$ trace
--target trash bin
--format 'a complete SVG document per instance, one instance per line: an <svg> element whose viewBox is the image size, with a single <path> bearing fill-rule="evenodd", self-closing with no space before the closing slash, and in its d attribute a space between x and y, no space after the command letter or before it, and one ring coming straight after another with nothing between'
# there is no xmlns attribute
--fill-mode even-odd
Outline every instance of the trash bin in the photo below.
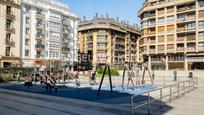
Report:
<svg viewBox="0 0 204 115"><path fill-rule="evenodd" d="M189 78L193 78L193 73L191 72L189 72Z"/></svg>

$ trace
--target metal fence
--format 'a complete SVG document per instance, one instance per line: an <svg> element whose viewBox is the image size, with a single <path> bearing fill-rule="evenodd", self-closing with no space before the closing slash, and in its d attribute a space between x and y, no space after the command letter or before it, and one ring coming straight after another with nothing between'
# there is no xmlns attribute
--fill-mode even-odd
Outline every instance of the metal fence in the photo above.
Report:
<svg viewBox="0 0 204 115"><path fill-rule="evenodd" d="M155 102L159 102L159 106L162 107L164 102L170 102L174 99L178 98L183 95L185 95L185 93L189 92L194 89L198 87L198 79L199 78L195 77L187 80L178 82L174 84L166 86L149 91L144 92L140 94L133 95L131 98L131 114L134 115L134 110L138 109L144 106L147 106L148 114L151 114L151 104ZM146 95L148 97L147 100L143 101L139 104L135 102L134 101L135 98L142 95ZM153 93L157 93L159 95L155 97L152 97L156 95Z"/></svg>

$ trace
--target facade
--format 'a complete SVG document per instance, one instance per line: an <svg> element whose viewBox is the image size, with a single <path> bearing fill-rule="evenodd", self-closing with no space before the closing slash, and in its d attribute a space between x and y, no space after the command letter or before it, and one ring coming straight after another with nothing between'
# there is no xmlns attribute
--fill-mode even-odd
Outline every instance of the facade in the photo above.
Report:
<svg viewBox="0 0 204 115"><path fill-rule="evenodd" d="M204 69L204 0L145 0L147 1L143 4L143 8L139 12L139 16L141 19L142 31L141 29L140 49L142 53L144 60L148 61L151 68L154 69L181 69L185 70L198 69Z"/></svg>
<svg viewBox="0 0 204 115"><path fill-rule="evenodd" d="M79 23L78 29L79 51L81 53L87 53L93 55L88 59L92 59L92 64L94 68L98 66L103 65L107 63L117 65L119 66L123 64L124 60L126 62L138 62L140 61L139 54L139 43L138 39L140 35L138 27L127 24L125 21L121 22L117 19L116 20L108 17L108 15L106 15L106 17L101 16L99 18L97 13L93 20L85 20L85 19Z"/></svg>
<svg viewBox="0 0 204 115"><path fill-rule="evenodd" d="M21 34L22 32L21 39L21 63L24 67L28 66L55 65L70 65L77 61L77 35L78 17L74 14L69 11L69 7L64 4L54 0L22 0L21 7Z"/></svg>
<svg viewBox="0 0 204 115"><path fill-rule="evenodd" d="M1 32L0 36L1 40L0 41L1 48L0 49L0 67L8 67L15 66L19 65L20 59L20 33L19 35L20 27L20 0L0 0L0 34Z"/></svg>

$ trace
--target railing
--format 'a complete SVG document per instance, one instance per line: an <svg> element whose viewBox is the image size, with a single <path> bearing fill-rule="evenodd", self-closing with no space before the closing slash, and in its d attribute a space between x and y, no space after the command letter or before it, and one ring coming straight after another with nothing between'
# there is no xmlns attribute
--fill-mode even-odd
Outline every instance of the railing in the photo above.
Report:
<svg viewBox="0 0 204 115"><path fill-rule="evenodd" d="M167 101L171 102L172 100L173 99L178 98L183 95L185 95L185 93L189 92L194 89L198 87L198 79L197 77L193 77L188 80L182 81L172 85L166 86L149 91L144 92L139 94L133 95L131 98L131 114L134 115L134 110L137 109L138 109L146 105L148 106L148 114L152 113L151 112L151 104L154 102L159 101L160 108L161 107L162 107L164 102L163 98L169 98L165 101ZM144 95L146 94L148 98L147 101L136 106L134 106L134 98L136 98L138 96ZM153 97L151 100L151 95L150 93L154 92L158 91L159 91L159 97L153 99ZM168 90L169 88L169 91L166 91ZM165 90L166 88L167 90Z"/></svg>

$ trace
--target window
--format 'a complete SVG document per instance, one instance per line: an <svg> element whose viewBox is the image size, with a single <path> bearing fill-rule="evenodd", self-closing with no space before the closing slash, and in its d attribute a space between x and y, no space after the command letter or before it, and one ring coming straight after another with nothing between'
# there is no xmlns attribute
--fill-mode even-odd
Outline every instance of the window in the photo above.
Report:
<svg viewBox="0 0 204 115"><path fill-rule="evenodd" d="M198 34L199 40L204 40L204 32L199 32L199 36Z"/></svg>
<svg viewBox="0 0 204 115"><path fill-rule="evenodd" d="M199 0L199 5L200 7L204 7L204 1L203 0Z"/></svg>
<svg viewBox="0 0 204 115"><path fill-rule="evenodd" d="M30 22L30 17L26 17L26 19L25 20L28 25Z"/></svg>
<svg viewBox="0 0 204 115"><path fill-rule="evenodd" d="M106 41L106 36L98 35L97 38L97 40L102 41Z"/></svg>
<svg viewBox="0 0 204 115"><path fill-rule="evenodd" d="M10 47L6 47L6 54L4 55L9 56L10 56Z"/></svg>
<svg viewBox="0 0 204 115"><path fill-rule="evenodd" d="M50 20L49 27L56 29L60 29L60 23L55 22L51 21Z"/></svg>
<svg viewBox="0 0 204 115"><path fill-rule="evenodd" d="M203 43L199 43L198 46L199 49L204 49L204 41Z"/></svg>
<svg viewBox="0 0 204 115"><path fill-rule="evenodd" d="M163 25L164 23L164 17L160 18L158 18L158 23L159 25Z"/></svg>
<svg viewBox="0 0 204 115"><path fill-rule="evenodd" d="M30 40L29 39L25 39L25 45L29 45L30 44Z"/></svg>
<svg viewBox="0 0 204 115"><path fill-rule="evenodd" d="M159 45L158 48L159 51L164 51L164 45Z"/></svg>
<svg viewBox="0 0 204 115"><path fill-rule="evenodd" d="M167 7L167 13L171 13L174 12L174 7Z"/></svg>
<svg viewBox="0 0 204 115"><path fill-rule="evenodd" d="M30 28L26 28L25 31L26 34L30 34Z"/></svg>
<svg viewBox="0 0 204 115"><path fill-rule="evenodd" d="M199 26L199 29L204 29L204 21L199 21L199 25L198 23Z"/></svg>
<svg viewBox="0 0 204 115"><path fill-rule="evenodd" d="M195 29L196 24L194 23L196 22L191 22L187 24L187 30L190 30Z"/></svg>
<svg viewBox="0 0 204 115"><path fill-rule="evenodd" d="M174 44L168 44L167 46L167 50L170 51L170 50L174 50Z"/></svg>
<svg viewBox="0 0 204 115"><path fill-rule="evenodd" d="M189 20L191 20L195 19L195 13L191 13L187 14L188 21Z"/></svg>
<svg viewBox="0 0 204 115"><path fill-rule="evenodd" d="M97 44L97 47L100 48L106 48L107 45L103 43L99 44Z"/></svg>
<svg viewBox="0 0 204 115"><path fill-rule="evenodd" d="M198 12L200 13L198 14L199 18L204 18L204 10Z"/></svg>
<svg viewBox="0 0 204 115"><path fill-rule="evenodd" d="M159 43L163 43L165 40L164 41L164 36L158 36L158 41Z"/></svg>
<svg viewBox="0 0 204 115"><path fill-rule="evenodd" d="M25 56L29 56L29 52L30 54L29 50L25 50Z"/></svg>
<svg viewBox="0 0 204 115"><path fill-rule="evenodd" d="M60 40L60 33L52 31L48 32L50 33L49 36L49 37L54 38Z"/></svg>
<svg viewBox="0 0 204 115"><path fill-rule="evenodd" d="M174 40L174 35L167 35L167 42L173 42Z"/></svg>
<svg viewBox="0 0 204 115"><path fill-rule="evenodd" d="M169 23L174 22L174 16L167 16L167 22Z"/></svg>
<svg viewBox="0 0 204 115"><path fill-rule="evenodd" d="M167 27L167 32L174 32L175 28L174 30L174 25L170 25L168 26Z"/></svg>
<svg viewBox="0 0 204 115"><path fill-rule="evenodd" d="M184 14L180 14L178 15L177 16L177 20L180 21L185 21L185 15Z"/></svg>
<svg viewBox="0 0 204 115"><path fill-rule="evenodd" d="M158 12L159 15L164 14L164 9L159 9Z"/></svg>
<svg viewBox="0 0 204 115"><path fill-rule="evenodd" d="M60 45L56 43L50 43L49 46L50 49L59 49L60 47Z"/></svg>
<svg viewBox="0 0 204 115"><path fill-rule="evenodd" d="M159 33L163 33L164 31L164 26L160 26L159 28L158 26L158 31Z"/></svg>

